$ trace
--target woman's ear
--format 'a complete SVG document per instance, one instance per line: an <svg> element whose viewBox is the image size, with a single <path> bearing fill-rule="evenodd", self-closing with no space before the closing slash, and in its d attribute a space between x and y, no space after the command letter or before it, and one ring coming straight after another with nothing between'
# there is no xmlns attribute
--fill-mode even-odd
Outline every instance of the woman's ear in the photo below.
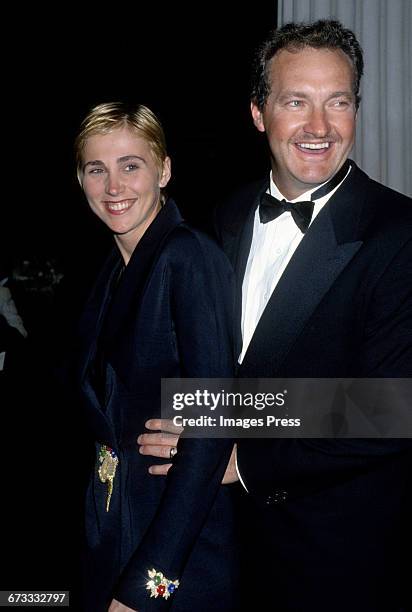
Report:
<svg viewBox="0 0 412 612"><path fill-rule="evenodd" d="M77 170L77 178L80 186L83 190L83 172L79 167Z"/></svg>
<svg viewBox="0 0 412 612"><path fill-rule="evenodd" d="M159 182L159 186L162 188L166 187L171 177L171 161L170 157L166 157L163 163L163 167L161 176Z"/></svg>

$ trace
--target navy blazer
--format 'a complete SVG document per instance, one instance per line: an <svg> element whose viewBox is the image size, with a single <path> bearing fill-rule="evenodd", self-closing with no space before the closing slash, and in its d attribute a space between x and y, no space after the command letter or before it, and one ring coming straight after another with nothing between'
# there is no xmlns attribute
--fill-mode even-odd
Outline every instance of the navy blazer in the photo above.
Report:
<svg viewBox="0 0 412 612"><path fill-rule="evenodd" d="M246 511L248 525L253 524L252 538L262 544L247 553L261 559L277 585L272 599L281 611L330 612L374 612L400 610L401 574L407 567L404 555L411 543L412 489L412 441L408 439L265 439L251 440L241 439L238 446L238 464L242 478L254 502ZM357 378L408 377L412 374L412 208L410 199L373 181L353 163L350 174L313 221L285 270L262 315L238 372L239 377ZM238 324L241 312L241 287L253 233L253 217L261 194L268 186L268 180L246 187L217 211L216 221L221 244L237 270ZM252 519L255 506L261 507Z"/></svg>
<svg viewBox="0 0 412 612"><path fill-rule="evenodd" d="M233 523L230 488L220 486L232 445L231 440L197 439L180 439L177 454L167 478L150 476L147 470L154 460L138 452L136 438L144 429L147 418L160 417L161 377L224 377L233 375L233 340L232 336L233 276L229 262L213 241L184 223L173 201L169 199L141 239L118 282L123 262L116 247L106 263L90 297L80 325L80 387L96 443L96 465L86 495L86 611L106 610L112 597L139 611L172 609L177 611L210 610L210 596L217 598L213 609L225 611L234 609L235 584ZM101 444L112 446L119 458L109 513L105 509L107 486L99 481L97 455ZM151 567L161 571L170 580L180 579L180 587L169 599L151 598L145 587Z"/></svg>

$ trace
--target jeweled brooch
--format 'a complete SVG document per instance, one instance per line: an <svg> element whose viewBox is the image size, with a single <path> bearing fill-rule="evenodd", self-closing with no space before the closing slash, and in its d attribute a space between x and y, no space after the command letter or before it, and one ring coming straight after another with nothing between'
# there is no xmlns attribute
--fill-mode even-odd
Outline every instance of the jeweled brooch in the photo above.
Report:
<svg viewBox="0 0 412 612"><path fill-rule="evenodd" d="M107 483L108 491L107 489L106 510L108 513L113 489L113 484L119 459L113 449L105 445L101 445L99 453L99 461L100 465L98 470L99 478L102 483Z"/></svg>
<svg viewBox="0 0 412 612"><path fill-rule="evenodd" d="M150 579L146 584L146 588L151 592L150 596L155 598L160 597L167 599L172 595L179 586L179 580L171 581L164 576L163 573L158 571L154 569L148 570L148 574Z"/></svg>

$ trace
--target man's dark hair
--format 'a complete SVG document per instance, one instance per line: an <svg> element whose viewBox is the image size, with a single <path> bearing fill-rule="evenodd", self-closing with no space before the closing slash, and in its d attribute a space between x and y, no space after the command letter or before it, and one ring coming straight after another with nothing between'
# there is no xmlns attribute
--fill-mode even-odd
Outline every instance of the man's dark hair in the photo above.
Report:
<svg viewBox="0 0 412 612"><path fill-rule="evenodd" d="M268 65L277 52L284 48L290 51L300 50L306 47L332 49L340 49L348 56L352 63L354 75L353 86L356 108L358 108L361 99L359 93L360 80L363 73L363 51L353 32L343 27L339 21L333 20L319 20L313 23L289 23L278 29L272 31L258 49L254 59L251 82L251 99L262 112L270 91L268 80Z"/></svg>

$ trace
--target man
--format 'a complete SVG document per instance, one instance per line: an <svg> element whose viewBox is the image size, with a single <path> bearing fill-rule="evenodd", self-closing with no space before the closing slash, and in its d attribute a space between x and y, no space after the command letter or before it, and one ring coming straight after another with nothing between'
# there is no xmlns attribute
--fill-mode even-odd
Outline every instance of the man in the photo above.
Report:
<svg viewBox="0 0 412 612"><path fill-rule="evenodd" d="M369 179L348 157L353 146L363 65L362 52L354 34L335 21L320 21L307 25L289 24L271 34L258 53L253 82L251 110L256 129L267 134L271 157L271 176L241 191L217 211L217 228L222 245L232 262L238 277L238 310L242 341L239 353L238 377L362 378L409 377L412 372L412 211L411 200ZM410 544L412 472L412 447L410 439L243 439L234 451L224 481L240 480L247 491L243 513L249 583L244 593L250 610L272 609L281 612L388 612L406 609L403 576L407 570L404 553ZM151 434L139 438L142 452L165 456L169 449ZM277 205L270 195L285 203ZM162 473L160 465L151 472Z"/></svg>

